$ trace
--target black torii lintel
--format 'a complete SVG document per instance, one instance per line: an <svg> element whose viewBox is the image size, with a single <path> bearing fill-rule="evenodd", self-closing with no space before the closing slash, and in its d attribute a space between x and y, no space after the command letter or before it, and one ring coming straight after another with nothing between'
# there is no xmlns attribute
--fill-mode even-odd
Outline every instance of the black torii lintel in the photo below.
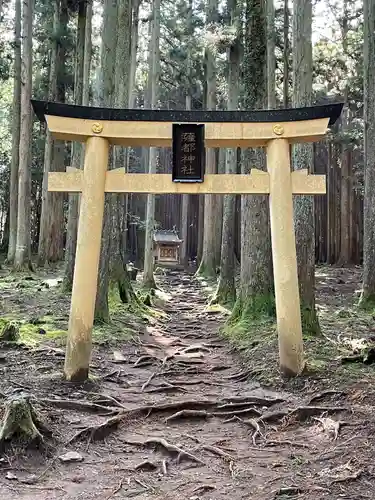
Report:
<svg viewBox="0 0 375 500"><path fill-rule="evenodd" d="M92 120L115 121L140 121L185 123L234 122L283 122L302 121L329 118L329 126L333 125L339 117L343 107L343 103L336 103L307 107L270 110L242 111L174 110L121 109L84 106L51 102L35 100L31 100L34 111L41 122L45 122L45 115L59 116Z"/></svg>

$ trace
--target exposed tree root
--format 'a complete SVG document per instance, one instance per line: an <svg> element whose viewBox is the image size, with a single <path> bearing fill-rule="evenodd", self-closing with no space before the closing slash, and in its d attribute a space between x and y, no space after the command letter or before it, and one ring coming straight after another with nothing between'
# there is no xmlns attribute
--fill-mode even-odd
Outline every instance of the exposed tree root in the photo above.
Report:
<svg viewBox="0 0 375 500"><path fill-rule="evenodd" d="M255 430L252 436L252 440L255 447L256 445L256 439L258 435L264 437L260 429L260 427L258 423L255 419L244 420L239 417L235 415L233 417L225 421L225 423L228 423L234 421L239 421L249 427L251 427Z"/></svg>
<svg viewBox="0 0 375 500"><path fill-rule="evenodd" d="M195 344L197 345L192 345L185 347L178 351L178 354L182 355L195 352L207 352L207 353L211 352L211 349L208 348L201 344Z"/></svg>
<svg viewBox="0 0 375 500"><path fill-rule="evenodd" d="M235 415L246 415L250 413L258 417L261 417L262 413L257 410L253 408L243 408L245 409L241 409L229 411L212 412L212 415L218 417L229 417Z"/></svg>
<svg viewBox="0 0 375 500"><path fill-rule="evenodd" d="M331 390L326 390L322 392L315 395L311 397L307 404L310 405L314 402L319 400L329 395L336 395L341 396L345 394L343 391Z"/></svg>
<svg viewBox="0 0 375 500"><path fill-rule="evenodd" d="M158 465L153 462L149 461L150 460L146 460L135 466L134 470L149 471L156 470L158 467Z"/></svg>
<svg viewBox="0 0 375 500"><path fill-rule="evenodd" d="M224 417L229 417L234 415L241 414L255 413L255 415L259 416L262 414L256 410L252 408L247 408L243 409L237 409L239 410L234 409L231 411L216 411L208 412L204 410L192 410L188 409L182 410L166 418L165 421L168 422L181 418L201 418Z"/></svg>
<svg viewBox="0 0 375 500"><path fill-rule="evenodd" d="M37 400L41 403L45 405L52 406L64 409L86 411L97 413L101 413L103 412L108 415L118 411L116 408L111 408L107 406L89 402L76 400L50 399L44 399L46 398ZM115 399L116 403L118 403Z"/></svg>
<svg viewBox="0 0 375 500"><path fill-rule="evenodd" d="M242 370L241 372L225 377L225 380L231 380L241 382L239 381L244 381L253 374L253 370L249 369L245 369L247 370Z"/></svg>
<svg viewBox="0 0 375 500"><path fill-rule="evenodd" d="M165 474L165 477L168 473L167 466L168 462L165 458L162 462L162 472L164 476Z"/></svg>
<svg viewBox="0 0 375 500"><path fill-rule="evenodd" d="M151 365L155 363L155 362L160 363L160 360L156 357L148 355L143 355L136 360L133 366L136 367L141 367Z"/></svg>
<svg viewBox="0 0 375 500"><path fill-rule="evenodd" d="M208 444L203 444L199 447L214 454L228 461L229 460L233 461L233 457L227 453L223 450L215 446Z"/></svg>
<svg viewBox="0 0 375 500"><path fill-rule="evenodd" d="M324 431L333 436L333 440L337 440L339 434L341 422L340 421L336 421L330 418L325 418L313 417L314 419L315 420L319 422L322 426Z"/></svg>
<svg viewBox="0 0 375 500"><path fill-rule="evenodd" d="M283 496L295 496L304 493L304 491L302 488L294 486L290 486L292 487L282 487L274 493L274 498L277 498Z"/></svg>
<svg viewBox="0 0 375 500"><path fill-rule="evenodd" d="M285 400L281 398L277 398L269 399L259 397L250 395L244 396L231 396L233 397L223 399L223 403L239 403L244 402L245 405L252 404L269 407L284 402Z"/></svg>
<svg viewBox="0 0 375 500"><path fill-rule="evenodd" d="M190 380L184 380L180 382L179 381L175 381L173 380L168 382L172 385L176 385L180 384L185 385L197 385L201 384L210 386L227 387L228 387L228 385L217 382L208 381L200 379L198 380L194 380L188 379Z"/></svg>
<svg viewBox="0 0 375 500"><path fill-rule="evenodd" d="M125 413L121 413L104 421L103 423L91 426L86 427L80 430L75 434L69 440L65 442L65 446L74 442L83 437L88 436L90 439L90 441L100 440L105 438L112 430L117 427L126 414Z"/></svg>
<svg viewBox="0 0 375 500"><path fill-rule="evenodd" d="M308 448L310 447L306 444L288 440L268 440L267 438L266 442L266 446L289 446L303 448Z"/></svg>
<svg viewBox="0 0 375 500"><path fill-rule="evenodd" d="M182 418L207 418L212 417L212 414L204 410L182 410L166 418L165 421L166 423Z"/></svg>
<svg viewBox="0 0 375 500"><path fill-rule="evenodd" d="M254 446L256 446L256 440L257 436L261 436L265 439L267 444L274 444L278 445L285 444L289 444L293 445L294 443L290 442L267 441L263 435L260 428L260 423L263 424L271 422L279 421L296 416L298 420L302 421L317 414L330 413L343 411L347 411L349 408L341 407L325 407L307 406L305 407L300 407L290 410L284 410L273 412L266 412L262 414L261 413L257 419L244 420L237 416L239 412L223 422L228 424L229 422L238 421L253 428L254 432L252 438ZM336 439L337 437L339 427L331 425L330 429L334 428ZM315 419L321 422L324 419L316 418ZM300 446L297 442L295 445ZM214 416L218 416L217 412Z"/></svg>
<svg viewBox="0 0 375 500"><path fill-rule="evenodd" d="M157 374L156 372L153 372L149 377L145 383L143 384L141 388L141 392L143 392L151 382L153 379Z"/></svg>
<svg viewBox="0 0 375 500"><path fill-rule="evenodd" d="M328 406L324 407L314 406L300 406L289 412L288 417L296 416L300 422L318 414L326 413L328 414L345 411L347 411L350 409L347 407L332 407Z"/></svg>
<svg viewBox="0 0 375 500"><path fill-rule="evenodd" d="M143 441L136 441L124 440L128 444L138 446L150 446L154 445L158 446L158 445L165 449L169 454L173 456L177 455L177 463L180 463L182 460L187 459L200 465L204 465L204 462L189 452L170 443L164 439L155 437L156 438L149 438Z"/></svg>
<svg viewBox="0 0 375 500"><path fill-rule="evenodd" d="M251 405L257 404L259 403L255 403L251 400L247 400L245 401L231 402L225 403L217 407L218 410L230 410L243 409L250 406Z"/></svg>
<svg viewBox="0 0 375 500"><path fill-rule="evenodd" d="M281 411L270 412L266 412L261 415L260 420L263 422L276 422L280 421L289 415L290 412L287 410L279 410Z"/></svg>
<svg viewBox="0 0 375 500"><path fill-rule="evenodd" d="M127 409L125 405L124 405L119 401L113 397L105 394L91 392L90 395L97 396L99 399L94 403L98 405L109 406L114 405L119 408L125 409L126 410Z"/></svg>
<svg viewBox="0 0 375 500"><path fill-rule="evenodd" d="M146 391L146 393L150 393L169 392L184 392L184 393L188 392L186 389L180 386L171 384L164 381L163 385L158 386L153 388Z"/></svg>

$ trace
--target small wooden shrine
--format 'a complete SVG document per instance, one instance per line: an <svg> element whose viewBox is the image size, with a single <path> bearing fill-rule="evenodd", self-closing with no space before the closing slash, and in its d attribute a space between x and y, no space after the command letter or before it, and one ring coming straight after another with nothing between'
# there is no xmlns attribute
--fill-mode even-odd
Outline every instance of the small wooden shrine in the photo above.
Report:
<svg viewBox="0 0 375 500"><path fill-rule="evenodd" d="M182 242L175 230L156 230L153 237L154 243L154 260L155 264L158 264L171 266L178 265L180 261L180 246Z"/></svg>

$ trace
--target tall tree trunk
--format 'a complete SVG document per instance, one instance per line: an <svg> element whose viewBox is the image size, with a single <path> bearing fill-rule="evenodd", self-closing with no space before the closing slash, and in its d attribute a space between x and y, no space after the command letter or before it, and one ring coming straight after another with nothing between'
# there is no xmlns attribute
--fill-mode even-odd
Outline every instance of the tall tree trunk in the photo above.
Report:
<svg viewBox="0 0 375 500"><path fill-rule="evenodd" d="M77 105L88 104L89 86L89 73L91 58L91 17L87 17L87 9L89 6L84 2L80 2L78 16L77 27L76 61L74 87L74 103ZM62 287L66 291L71 291L73 282L77 237L79 201L79 194L69 193L68 218L65 251L65 258L64 275ZM75 168L83 168L84 148L80 143L72 143L72 155L71 166ZM84 93L85 86L85 103L83 99ZM91 11L92 16L92 6L90 6Z"/></svg>
<svg viewBox="0 0 375 500"><path fill-rule="evenodd" d="M338 264L342 266L350 264L351 258L351 244L350 221L350 215L351 211L350 204L351 196L350 145L347 137L349 124L349 82L346 80L344 90L344 101L345 103L342 115L341 124L341 128L343 139L341 146L341 219L340 242L340 252ZM343 51L347 59L349 59L348 48L348 19L349 15L348 8L348 0L344 0L343 9L343 16L341 24Z"/></svg>
<svg viewBox="0 0 375 500"><path fill-rule="evenodd" d="M268 200L265 196L255 195L247 195L241 197L241 266L240 289L232 315L231 320L235 327L248 329L253 321L257 321L261 316L274 314L274 303L271 246L269 223L269 207ZM245 94L244 105L246 109L264 109L267 105L267 86L266 77L267 73L266 58L267 53L266 6L265 0L247 0L246 11L246 25L244 55L243 73ZM265 170L265 155L263 149L252 149L245 152L245 159L242 169L243 173L248 173L250 165L254 165L258 168Z"/></svg>
<svg viewBox="0 0 375 500"><path fill-rule="evenodd" d="M364 120L365 128L364 132L365 144L364 148L365 158L365 185L364 208L364 256L363 287L361 299L361 305L375 307L375 195L375 0L364 0Z"/></svg>
<svg viewBox="0 0 375 500"><path fill-rule="evenodd" d="M151 108L155 109L157 105L159 89L160 69L160 0L153 0L153 15L152 42L151 44L152 54L149 71L149 85L151 85ZM156 288L153 271L154 267L153 242L155 207L155 195L147 194L146 219L145 242L144 274L143 272L143 286L146 288ZM150 148L148 173L156 173L157 153L157 148Z"/></svg>
<svg viewBox="0 0 375 500"><path fill-rule="evenodd" d="M48 241L46 257L47 263L59 261L63 259L64 251L64 231L65 227L64 210L64 193L52 192L48 194L48 223L47 227ZM66 53L69 17L68 6L68 0L60 0L60 41L58 45L57 64L57 101L64 103L66 91L66 69L67 55ZM51 170L59 172L65 171L65 142L57 140L54 144L53 161Z"/></svg>
<svg viewBox="0 0 375 500"><path fill-rule="evenodd" d="M191 90L193 82L192 81L192 61L191 52L193 48L192 43L194 39L193 10L193 5L192 0L188 0L187 5L187 16L186 37L185 41L187 53L187 73L185 94L186 92L185 103L186 110L191 110L192 106ZM182 195L181 214L181 224L180 222L182 244L181 245L180 256L182 265L186 268L188 265L188 237L189 217L190 195L185 194Z"/></svg>
<svg viewBox="0 0 375 500"><path fill-rule="evenodd" d="M289 39L289 0L284 0L284 8L283 31L283 43L284 41L283 50L283 107L287 108L289 104L289 58L290 54Z"/></svg>
<svg viewBox="0 0 375 500"><path fill-rule="evenodd" d="M92 41L92 28L93 6L92 2L88 1L86 5L86 13L82 12L82 19L85 14L85 30L84 37L85 35L84 46L84 53L83 60L84 58L83 75L82 103L82 105L87 106L89 105L90 87L90 75L91 63ZM83 162L84 156L82 153L81 158L81 167L83 170ZM81 32L81 27L79 23L79 31Z"/></svg>
<svg viewBox="0 0 375 500"><path fill-rule="evenodd" d="M113 107L115 91L116 55L117 33L117 23L118 9L116 0L105 0L103 15L103 24L102 33L99 93L99 107ZM98 285L95 310L95 322L109 322L108 292L110 276L110 259L111 245L112 223L112 212L111 195L107 193L105 196L105 205L102 235Z"/></svg>
<svg viewBox="0 0 375 500"><path fill-rule="evenodd" d="M137 62L138 45L139 33L139 18L140 0L133 0L132 5L132 16L131 39L131 58L129 78L129 108L134 108L135 106L136 96L135 81Z"/></svg>
<svg viewBox="0 0 375 500"><path fill-rule="evenodd" d="M216 277L216 268L219 263L216 260L216 230L215 218L218 215L215 213L216 201L215 195L204 195L204 214L203 241L202 258L197 273L199 275L207 277ZM207 92L207 98L206 105L208 110L216 110L216 68L215 55L211 47L207 46L205 56L206 70ZM206 18L207 30L213 30L218 16L218 0L208 0ZM206 168L205 170L207 174L212 174L216 173L216 156L215 149L211 148L207 148L206 153Z"/></svg>
<svg viewBox="0 0 375 500"><path fill-rule="evenodd" d="M320 334L320 329L315 304L315 234L314 211L314 201L312 196L301 195L294 198L294 211L299 283L302 324L304 333L311 334ZM294 0L293 11L293 107L310 106L312 102L312 5L311 0ZM313 172L314 157L312 144L299 144L293 147L293 163L295 169L309 168Z"/></svg>
<svg viewBox="0 0 375 500"><path fill-rule="evenodd" d="M51 134L47 128L44 155L44 167L42 189L42 206L40 222L38 253L38 266L44 266L47 261L47 248L49 240L48 229L49 205L50 197L48 191L48 173L50 172L53 161L54 145L54 141ZM54 0L54 7L53 34L51 38L50 61L48 101L56 101L57 97L57 70L58 50L60 27L60 0Z"/></svg>
<svg viewBox="0 0 375 500"><path fill-rule="evenodd" d="M18 206L18 216L16 248L14 263L14 270L18 271L31 266L30 251L30 190L31 186L30 177L31 144L32 138L32 116L31 111L32 75L32 41L34 0L23 0L22 21L22 48L21 71L21 123L20 132L19 165Z"/></svg>
<svg viewBox="0 0 375 500"><path fill-rule="evenodd" d="M222 240L220 267L220 277L216 293L213 301L225 305L233 306L236 299L235 276L235 229L236 195L224 195L224 202ZM228 49L228 64L229 68L228 75L228 110L236 110L238 107L241 48L240 44L241 36L241 30L239 6L238 0L228 0L228 10L230 17L231 26L236 36L232 44ZM237 148L226 148L225 174L235 174L237 171Z"/></svg>
<svg viewBox="0 0 375 500"><path fill-rule="evenodd" d="M276 81L275 76L276 68L275 39L276 35L275 28L275 13L274 0L267 0L267 99L268 109L276 109L276 96L275 87Z"/></svg>
<svg viewBox="0 0 375 500"><path fill-rule="evenodd" d="M118 3L118 13L117 34L116 57L115 90L114 107L126 107L129 102L130 80L129 76L131 72L131 37L132 15L131 0L120 0ZM126 251L125 247L126 241L122 234L123 223L123 219L126 215L123 208L127 206L127 201L127 195L125 195L111 194L112 208L111 277L117 282L120 298L123 303L129 303L136 299L127 269L126 262ZM126 148L115 147L113 156L114 160L113 168L127 165L127 152Z"/></svg>
<svg viewBox="0 0 375 500"><path fill-rule="evenodd" d="M15 7L14 47L14 75L13 94L12 117L12 155L10 175L9 228L9 237L7 259L8 263L13 263L16 249L17 229L18 193L18 178L19 158L20 136L20 122L21 100L21 0L15 0Z"/></svg>

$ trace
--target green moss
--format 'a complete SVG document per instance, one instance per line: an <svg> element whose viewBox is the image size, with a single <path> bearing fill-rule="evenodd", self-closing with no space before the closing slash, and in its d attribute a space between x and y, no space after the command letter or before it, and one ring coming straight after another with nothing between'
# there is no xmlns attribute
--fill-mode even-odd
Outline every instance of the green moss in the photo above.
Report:
<svg viewBox="0 0 375 500"><path fill-rule="evenodd" d="M122 342L127 342L133 338L136 333L133 329L126 327L122 324L111 323L109 324L95 325L93 329L92 335L92 339L94 344L103 345L110 345L114 346Z"/></svg>
<svg viewBox="0 0 375 500"><path fill-rule="evenodd" d="M275 318L276 311L275 308L275 300L273 294L258 294L245 297L241 295L237 298L230 321L234 323L245 320L251 322L256 322L266 317L269 318Z"/></svg>
<svg viewBox="0 0 375 500"><path fill-rule="evenodd" d="M116 323L121 322L125 325L130 319L134 320L139 319L144 322L149 322L153 318L163 318L167 316L163 311L156 309L153 303L155 298L163 295L156 290L146 291L142 288L136 292L137 299L125 304L124 304L120 298L116 284L112 284L109 289L108 296L109 312L110 310L111 321L109 322L96 323L97 331L102 332L111 331L112 326L111 323ZM151 306L149 306L144 302L147 302L147 297L151 302Z"/></svg>
<svg viewBox="0 0 375 500"><path fill-rule="evenodd" d="M365 311L370 312L374 311L375 309L375 294L366 294L366 296L363 292L358 303L359 308Z"/></svg>
<svg viewBox="0 0 375 500"><path fill-rule="evenodd" d="M51 325L44 324L42 325L36 325L26 322L21 323L19 332L20 334L19 343L25 345L31 346L32 347L44 342L47 340L56 340L65 341L66 336L67 332L62 330L57 330L50 328Z"/></svg>
<svg viewBox="0 0 375 500"><path fill-rule="evenodd" d="M220 279L217 288L216 292L211 301L212 304L220 304L227 307L231 309L233 308L236 301L236 289L234 283L229 281Z"/></svg>
<svg viewBox="0 0 375 500"><path fill-rule="evenodd" d="M275 336L275 319L274 315L275 309L274 299L272 295L256 295L258 296L249 297L245 300L240 296L238 297L231 315L224 327L223 332L233 341L238 344L245 345L248 343L253 344L256 337L261 336Z"/></svg>
<svg viewBox="0 0 375 500"><path fill-rule="evenodd" d="M217 276L216 268L213 262L208 263L208 264L202 259L200 263L199 267L196 273L196 276L207 278L216 278Z"/></svg>
<svg viewBox="0 0 375 500"><path fill-rule="evenodd" d="M231 313L230 309L220 304L217 304L211 303L205 308L205 312L219 313L226 314L230 315Z"/></svg>
<svg viewBox="0 0 375 500"><path fill-rule="evenodd" d="M308 336L321 336L321 331L317 314L315 308L308 306L301 305L301 318L303 335Z"/></svg>

